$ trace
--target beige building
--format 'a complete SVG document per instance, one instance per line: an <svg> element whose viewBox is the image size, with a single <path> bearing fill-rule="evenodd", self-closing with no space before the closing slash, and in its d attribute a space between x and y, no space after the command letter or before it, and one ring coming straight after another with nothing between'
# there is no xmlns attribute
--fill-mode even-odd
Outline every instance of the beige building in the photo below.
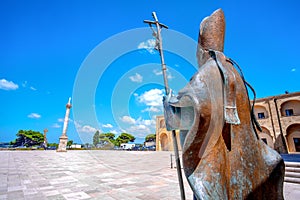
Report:
<svg viewBox="0 0 300 200"><path fill-rule="evenodd" d="M172 151L174 150L173 145L172 133L171 131L167 131L166 128L164 117L165 116L157 116L156 119L156 150L159 151ZM179 132L177 131L176 130L176 134L178 145L178 149L181 150L181 148L179 136Z"/></svg>
<svg viewBox="0 0 300 200"><path fill-rule="evenodd" d="M300 152L300 92L296 92L294 93L288 93L276 96L269 97L257 99L255 104L254 111L256 117L262 128L262 132L258 132L260 137L267 145L281 153L285 153L287 152L291 153ZM172 135L170 131L166 131L164 117L162 116L157 116L156 121L156 150L161 151L173 151L173 146ZM177 133L178 140L179 142L178 131ZM179 147L180 150L180 144Z"/></svg>

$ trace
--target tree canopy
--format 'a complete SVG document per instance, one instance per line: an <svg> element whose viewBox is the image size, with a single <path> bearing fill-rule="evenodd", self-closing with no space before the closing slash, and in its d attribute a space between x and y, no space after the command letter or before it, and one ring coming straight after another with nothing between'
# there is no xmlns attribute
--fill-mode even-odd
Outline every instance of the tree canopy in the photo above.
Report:
<svg viewBox="0 0 300 200"><path fill-rule="evenodd" d="M115 140L114 137L115 139L115 134L113 133L104 133L104 134L110 141Z"/></svg>
<svg viewBox="0 0 300 200"><path fill-rule="evenodd" d="M73 140L69 140L67 143L68 148L69 147L72 146L73 142Z"/></svg>
<svg viewBox="0 0 300 200"><path fill-rule="evenodd" d="M117 146L121 146L119 145L123 143L134 142L135 138L134 136L128 133L121 133L117 138L116 140Z"/></svg>
<svg viewBox="0 0 300 200"><path fill-rule="evenodd" d="M145 142L155 142L156 140L156 134L150 134L145 137Z"/></svg>
<svg viewBox="0 0 300 200"><path fill-rule="evenodd" d="M93 145L95 146L99 143L100 135L99 131L96 131L96 132L93 137Z"/></svg>
<svg viewBox="0 0 300 200"><path fill-rule="evenodd" d="M17 146L24 146L29 147L37 145L41 145L44 141L44 137L43 134L37 131L27 130L19 130L17 134L15 135L17 136L16 140L11 142L12 145Z"/></svg>
<svg viewBox="0 0 300 200"><path fill-rule="evenodd" d="M101 144L100 145L107 142L113 144L115 146L120 146L121 142L122 143L134 142L135 138L134 136L128 133L121 133L115 140L115 134L113 133L102 133L100 134L98 130L94 135L93 138L93 142L94 146L97 146L97 144Z"/></svg>

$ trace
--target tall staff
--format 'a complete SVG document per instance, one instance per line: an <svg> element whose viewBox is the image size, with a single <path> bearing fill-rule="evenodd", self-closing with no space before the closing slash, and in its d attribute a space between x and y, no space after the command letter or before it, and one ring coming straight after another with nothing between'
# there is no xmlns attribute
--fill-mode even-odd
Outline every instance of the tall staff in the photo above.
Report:
<svg viewBox="0 0 300 200"><path fill-rule="evenodd" d="M166 65L164 61L164 56L163 52L162 43L161 33L162 27L167 29L169 28L165 25L159 22L155 12L151 12L154 19L154 21L146 20L144 20L144 23L148 23L153 32L153 34L156 39L156 45L155 47L159 52L161 60L161 63L164 81L165 91L166 95L168 95L170 91L169 89L167 76L166 71ZM183 181L182 177L181 166L179 156L178 145L177 141L176 132L175 130L172 130L172 136L174 149L176 164L177 171L180 189L181 196L181 200L185 200L185 195ZM156 25L156 32L154 29L151 25Z"/></svg>

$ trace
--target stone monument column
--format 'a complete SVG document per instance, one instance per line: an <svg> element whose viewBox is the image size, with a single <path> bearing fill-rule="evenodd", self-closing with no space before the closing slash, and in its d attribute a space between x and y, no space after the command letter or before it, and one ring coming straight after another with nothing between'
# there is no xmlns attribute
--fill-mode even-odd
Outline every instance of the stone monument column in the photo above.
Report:
<svg viewBox="0 0 300 200"><path fill-rule="evenodd" d="M46 149L48 144L47 139L47 135L46 135L48 131L48 129L44 129L44 143L43 144L45 149Z"/></svg>
<svg viewBox="0 0 300 200"><path fill-rule="evenodd" d="M68 140L68 138L66 134L67 130L68 123L69 119L70 109L72 106L70 102L71 102L71 98L70 96L68 103L66 105L66 112L65 116L64 121L63 129L61 137L59 139L59 145L57 151L58 152L65 152L67 151L66 148Z"/></svg>

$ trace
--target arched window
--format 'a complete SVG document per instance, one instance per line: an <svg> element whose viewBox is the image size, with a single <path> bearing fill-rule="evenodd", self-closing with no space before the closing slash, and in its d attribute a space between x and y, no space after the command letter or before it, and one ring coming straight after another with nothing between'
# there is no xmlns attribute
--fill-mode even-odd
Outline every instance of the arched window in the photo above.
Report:
<svg viewBox="0 0 300 200"><path fill-rule="evenodd" d="M267 110L264 106L256 105L254 108L255 116L259 119L264 119L269 117L268 111Z"/></svg>
<svg viewBox="0 0 300 200"><path fill-rule="evenodd" d="M288 147L290 152L300 152L300 124L293 124L289 126L286 131L287 135L287 139Z"/></svg>
<svg viewBox="0 0 300 200"><path fill-rule="evenodd" d="M160 128L165 128L165 120L163 118L160 122Z"/></svg>
<svg viewBox="0 0 300 200"><path fill-rule="evenodd" d="M166 133L162 133L160 136L160 140L161 148L162 151L168 151L169 149L169 144L168 137Z"/></svg>
<svg viewBox="0 0 300 200"><path fill-rule="evenodd" d="M290 100L288 101L287 101L281 104L281 106L280 111L282 116L287 116L285 117L292 116L300 115L300 101L298 100Z"/></svg>
<svg viewBox="0 0 300 200"><path fill-rule="evenodd" d="M259 132L259 136L263 142L272 148L274 148L273 138L270 133L270 132L267 128L263 127L260 128L262 128L262 132Z"/></svg>

